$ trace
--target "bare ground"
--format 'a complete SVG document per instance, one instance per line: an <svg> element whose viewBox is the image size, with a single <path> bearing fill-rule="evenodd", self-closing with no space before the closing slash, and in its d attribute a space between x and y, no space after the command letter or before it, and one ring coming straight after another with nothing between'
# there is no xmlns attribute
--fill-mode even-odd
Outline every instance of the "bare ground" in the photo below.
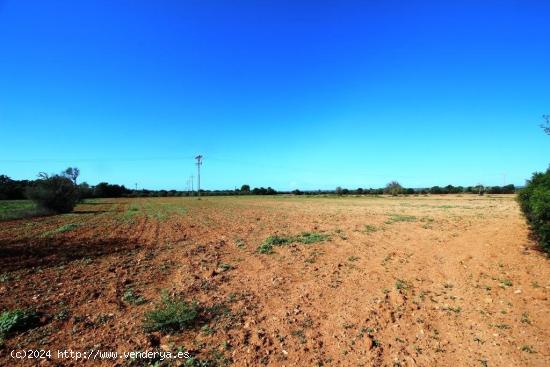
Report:
<svg viewBox="0 0 550 367"><path fill-rule="evenodd" d="M0 222L0 311L17 308L32 308L42 312L41 326L8 338L0 352L0 365L36 365L34 360L15 361L8 356L11 350L22 348L90 350L188 350L199 359L215 365L259 366L550 366L550 300L550 261L528 237L528 230L512 196L481 197L468 195L458 196L358 198L252 197L188 199L108 199L78 206L76 214ZM144 314L155 306L163 289L171 294L207 306L222 305L228 311L192 329L165 336L143 331ZM329 240L311 244L294 243L274 248L274 254L258 254L257 247L270 235L295 235L306 231L329 235ZM129 287L150 302L135 306L120 300ZM41 365L82 365L83 361L53 359ZM88 365L115 365L111 360L84 362ZM146 365L145 361L135 362L117 360L117 365Z"/></svg>

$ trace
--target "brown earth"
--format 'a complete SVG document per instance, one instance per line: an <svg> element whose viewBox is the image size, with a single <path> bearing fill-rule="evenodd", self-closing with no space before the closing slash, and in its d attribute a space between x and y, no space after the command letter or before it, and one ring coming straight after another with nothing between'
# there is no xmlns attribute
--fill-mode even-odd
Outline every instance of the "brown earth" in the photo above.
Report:
<svg viewBox="0 0 550 367"><path fill-rule="evenodd" d="M42 312L41 326L7 338L0 352L0 365L148 365L146 361L110 360L81 361L57 359L56 350L148 351L181 349L212 365L258 366L550 366L550 261L528 237L528 228L512 196L468 196L307 198L303 197L236 197L210 198L106 199L79 205L74 214L0 222L0 311L27 307ZM144 332L143 316L157 304L162 290L205 307L217 306L227 311L193 328L170 335ZM273 254L259 254L256 249L269 235L296 235L305 231L330 235L328 240L310 244L295 243L275 247ZM25 348L55 350L52 360L13 360L9 352ZM129 287L150 302L137 306L123 301L122 296Z"/></svg>

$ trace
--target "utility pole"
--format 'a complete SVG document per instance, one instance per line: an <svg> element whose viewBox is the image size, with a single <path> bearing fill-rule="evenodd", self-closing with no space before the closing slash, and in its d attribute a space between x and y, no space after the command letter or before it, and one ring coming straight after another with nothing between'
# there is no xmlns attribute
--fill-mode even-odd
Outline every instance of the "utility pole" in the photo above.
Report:
<svg viewBox="0 0 550 367"><path fill-rule="evenodd" d="M199 155L194 158L197 160L196 166L197 164L197 169L198 175L197 180L198 194L198 198L200 201L200 167L202 164L202 155Z"/></svg>
<svg viewBox="0 0 550 367"><path fill-rule="evenodd" d="M190 176L191 190L191 194L193 194L194 189L193 184L193 180L194 176L192 175Z"/></svg>

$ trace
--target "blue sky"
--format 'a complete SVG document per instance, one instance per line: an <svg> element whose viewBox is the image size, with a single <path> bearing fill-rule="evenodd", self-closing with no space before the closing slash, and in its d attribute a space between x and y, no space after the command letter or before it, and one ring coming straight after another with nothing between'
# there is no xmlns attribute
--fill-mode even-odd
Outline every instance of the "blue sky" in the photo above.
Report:
<svg viewBox="0 0 550 367"><path fill-rule="evenodd" d="M94 184L102 181L149 188L185 189L187 178L195 172L193 156L203 153L202 182L205 189L233 188L244 183L281 189L331 189L335 187L378 187L393 179L406 186L523 184L533 171L546 169L550 161L550 138L540 130L541 114L550 114L550 1L224 1L48 1L0 0L0 172L18 179L35 177L39 171L57 172L70 165L81 167L81 180Z"/></svg>

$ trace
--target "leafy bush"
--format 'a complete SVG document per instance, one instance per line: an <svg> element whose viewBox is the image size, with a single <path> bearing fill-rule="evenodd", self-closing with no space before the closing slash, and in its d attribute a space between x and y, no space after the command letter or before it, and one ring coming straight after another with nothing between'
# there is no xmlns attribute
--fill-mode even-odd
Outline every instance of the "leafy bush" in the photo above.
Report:
<svg viewBox="0 0 550 367"><path fill-rule="evenodd" d="M155 309L145 314L144 329L149 332L154 331L158 331L166 333L179 331L190 328L195 325L200 313L200 308L195 302L191 303L172 297L165 293L162 296L161 303L157 305Z"/></svg>
<svg viewBox="0 0 550 367"><path fill-rule="evenodd" d="M39 323L39 317L37 313L29 310L15 309L16 310L6 311L0 314L0 340L14 333L24 331L36 327Z"/></svg>
<svg viewBox="0 0 550 367"><path fill-rule="evenodd" d="M36 203L37 207L57 213L66 213L71 212L79 200L79 192L78 188L70 178L60 175L55 175L49 176L45 174L41 174L39 180L35 181L34 185L27 187L27 197Z"/></svg>
<svg viewBox="0 0 550 367"><path fill-rule="evenodd" d="M529 224L542 247L550 254L550 168L544 173L534 173L531 179L527 181L526 187L518 193L518 199L521 208Z"/></svg>

